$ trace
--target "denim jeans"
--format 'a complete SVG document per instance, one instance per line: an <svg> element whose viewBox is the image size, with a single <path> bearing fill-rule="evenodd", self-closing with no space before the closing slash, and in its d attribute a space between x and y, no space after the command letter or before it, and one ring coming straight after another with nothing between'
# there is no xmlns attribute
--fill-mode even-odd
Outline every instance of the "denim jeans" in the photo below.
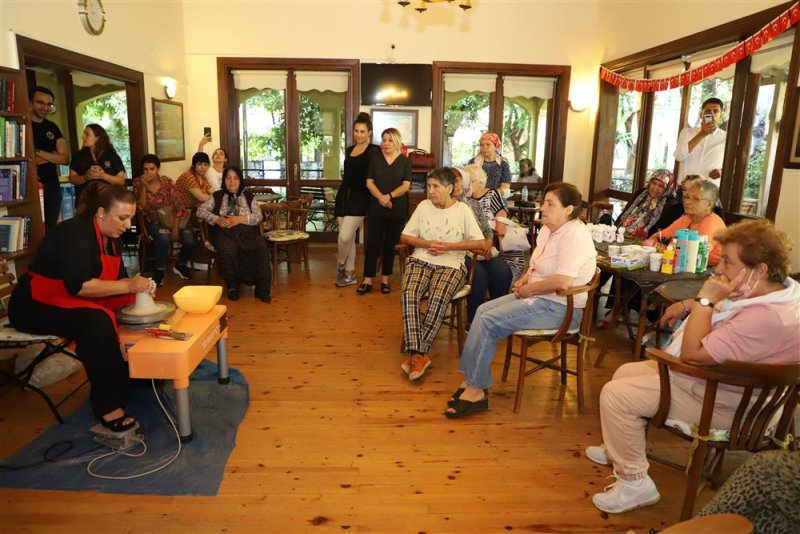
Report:
<svg viewBox="0 0 800 534"><path fill-rule="evenodd" d="M512 294L483 303L478 309L465 342L459 370L464 373L465 381L476 388L483 389L490 387L493 383L490 369L499 341L518 330L527 329L557 329L561 324L566 313L566 305L543 298L518 299ZM584 309L575 309L570 326L575 329L580 323Z"/></svg>
<svg viewBox="0 0 800 534"><path fill-rule="evenodd" d="M490 299L495 299L508 294L512 281L512 271L506 262L498 256L492 259L477 262L474 271L471 292L467 299L467 314L468 322L472 322L478 308L486 299L485 295L488 289ZM467 257L466 262L468 269L472 258Z"/></svg>
<svg viewBox="0 0 800 534"><path fill-rule="evenodd" d="M154 240L154 248L155 266L157 270L165 270L169 254L171 243L171 232L167 229L162 229L159 224L147 222L147 227L148 233ZM179 241L183 244L176 264L183 266L188 263L192 255L196 242L194 234L190 227L179 231Z"/></svg>

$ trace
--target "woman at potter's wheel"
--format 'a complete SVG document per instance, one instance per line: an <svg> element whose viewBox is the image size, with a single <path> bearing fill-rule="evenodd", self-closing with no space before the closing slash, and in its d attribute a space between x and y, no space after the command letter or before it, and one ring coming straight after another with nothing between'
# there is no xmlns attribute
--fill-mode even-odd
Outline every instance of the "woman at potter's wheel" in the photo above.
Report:
<svg viewBox="0 0 800 534"><path fill-rule="evenodd" d="M91 386L90 400L95 415L104 426L114 432L127 431L136 425L135 419L124 412L124 406L130 391L128 368L121 351L114 310L133 302L136 292L153 292L155 285L150 279L139 276L128 277L120 255L123 245L120 237L129 228L136 209L135 196L119 184L97 190L96 196L87 199L87 211L81 215L58 224L41 242L27 272L20 277L9 302L9 318L12 325L20 331L42 335L54 335L76 342L76 354L83 363Z"/></svg>

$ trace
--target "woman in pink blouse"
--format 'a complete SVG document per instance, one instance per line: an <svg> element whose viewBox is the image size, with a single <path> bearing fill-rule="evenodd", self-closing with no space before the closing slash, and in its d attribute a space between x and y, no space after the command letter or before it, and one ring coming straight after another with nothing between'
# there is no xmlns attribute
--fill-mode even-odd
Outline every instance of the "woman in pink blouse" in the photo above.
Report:
<svg viewBox="0 0 800 534"><path fill-rule="evenodd" d="M161 162L157 155L147 154L141 159L143 174L134 180L133 185L138 207L143 213L148 233L154 241L155 254L155 271L153 279L159 286L163 285L166 266L171 244L178 241L183 244L178 259L172 270L183 280L191 279L192 273L188 265L196 244L194 234L188 226L189 213L181 203L176 187L171 178L159 174Z"/></svg>
<svg viewBox="0 0 800 534"><path fill-rule="evenodd" d="M511 294L486 302L478 308L462 352L460 370L464 375L464 379L449 401L445 415L450 418L459 418L488 409L488 389L492 384L490 367L499 342L513 332L522 329L554 329L560 326L566 314L566 297L557 296L556 291L588 283L596 272L596 252L591 236L584 223L580 221L581 196L575 185L559 182L549 185L545 190L541 211L542 229L537 239L537 245L531 256L529 269L513 285ZM579 326L586 303L586 294L574 297L575 311L572 318L571 327Z"/></svg>

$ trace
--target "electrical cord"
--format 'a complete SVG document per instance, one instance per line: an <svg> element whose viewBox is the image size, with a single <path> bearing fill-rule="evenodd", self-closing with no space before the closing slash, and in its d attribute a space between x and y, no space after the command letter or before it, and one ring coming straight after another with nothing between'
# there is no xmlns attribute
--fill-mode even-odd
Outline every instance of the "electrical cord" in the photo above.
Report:
<svg viewBox="0 0 800 534"><path fill-rule="evenodd" d="M43 460L25 465L15 466L4 464L0 464L0 469L13 470L23 470L42 465L46 463L57 463L64 462L78 458L103 448L103 445L99 445L81 453L76 455L62 458L62 456L70 451L75 446L72 442L67 440L56 442L47 448L43 454ZM51 452L58 446L64 446L64 450L55 453Z"/></svg>
<svg viewBox="0 0 800 534"><path fill-rule="evenodd" d="M177 442L177 448L175 454L167 461L161 465L133 475L119 476L100 474L93 470L95 463L106 458L121 456L132 457L141 457L145 455L147 451L146 443L141 439L134 439L136 443L127 449L123 450L116 450L97 456L88 462L86 469L88 475L96 478L110 480L128 480L143 477L157 472L167 467L175 461L181 453L182 447L179 432L175 423L163 403L156 389L155 380L151 380L152 388L156 399L162 411L172 428L175 434ZM131 453L126 451L140 444L142 447L142 451L138 453Z"/></svg>

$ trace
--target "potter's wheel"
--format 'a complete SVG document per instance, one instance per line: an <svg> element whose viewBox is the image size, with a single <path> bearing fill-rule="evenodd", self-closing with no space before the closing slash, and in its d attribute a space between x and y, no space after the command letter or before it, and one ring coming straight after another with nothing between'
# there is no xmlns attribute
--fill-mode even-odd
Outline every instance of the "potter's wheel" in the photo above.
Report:
<svg viewBox="0 0 800 534"><path fill-rule="evenodd" d="M118 321L123 324L134 325L143 325L161 322L170 317L175 313L176 307L174 304L169 302L155 301L152 306L145 310L135 310L136 304L129 305L117 310L116 315Z"/></svg>

